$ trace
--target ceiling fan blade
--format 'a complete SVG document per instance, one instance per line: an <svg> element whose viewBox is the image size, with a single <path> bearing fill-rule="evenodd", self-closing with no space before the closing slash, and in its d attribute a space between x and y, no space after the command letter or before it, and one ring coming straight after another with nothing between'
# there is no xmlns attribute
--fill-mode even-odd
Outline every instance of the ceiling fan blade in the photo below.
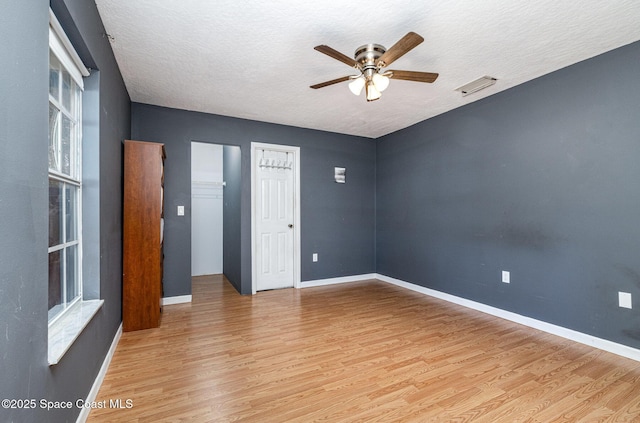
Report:
<svg viewBox="0 0 640 423"><path fill-rule="evenodd" d="M331 85L349 80L352 77L348 76L344 76L346 77L343 77L328 81L310 86L310 88L316 89L324 87Z"/></svg>
<svg viewBox="0 0 640 423"><path fill-rule="evenodd" d="M342 62L352 67L360 68L360 64L354 59L349 57L326 45L321 45L314 47L314 49L333 58Z"/></svg>
<svg viewBox="0 0 640 423"><path fill-rule="evenodd" d="M380 57L376 63L377 66L382 67L387 66L411 50L424 41L423 37L413 32L410 32L401 39L390 48Z"/></svg>
<svg viewBox="0 0 640 423"><path fill-rule="evenodd" d="M386 71L391 73L390 78L395 79L412 81L430 83L434 82L438 78L439 74L438 73L420 72L415 71L393 70Z"/></svg>

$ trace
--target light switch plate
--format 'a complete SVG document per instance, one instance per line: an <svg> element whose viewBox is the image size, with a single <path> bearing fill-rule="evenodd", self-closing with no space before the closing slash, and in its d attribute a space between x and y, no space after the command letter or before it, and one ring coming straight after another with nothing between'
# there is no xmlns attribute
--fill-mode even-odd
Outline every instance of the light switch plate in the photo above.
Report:
<svg viewBox="0 0 640 423"><path fill-rule="evenodd" d="M315 262L319 261L318 260L318 255L317 253L313 253L312 257L312 261Z"/></svg>
<svg viewBox="0 0 640 423"><path fill-rule="evenodd" d="M502 282L505 283L510 283L510 272L508 271L502 271Z"/></svg>
<svg viewBox="0 0 640 423"><path fill-rule="evenodd" d="M184 216L185 212L184 210L184 206L177 206L177 215L180 216Z"/></svg>

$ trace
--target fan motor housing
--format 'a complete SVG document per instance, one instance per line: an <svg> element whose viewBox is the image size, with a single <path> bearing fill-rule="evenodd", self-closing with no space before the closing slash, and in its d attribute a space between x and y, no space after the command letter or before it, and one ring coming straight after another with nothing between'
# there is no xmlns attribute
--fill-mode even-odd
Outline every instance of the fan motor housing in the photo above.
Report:
<svg viewBox="0 0 640 423"><path fill-rule="evenodd" d="M377 44L365 44L356 49L354 56L354 59L363 65L363 69L369 66L375 67L375 61L379 58L385 53L386 49L384 46Z"/></svg>

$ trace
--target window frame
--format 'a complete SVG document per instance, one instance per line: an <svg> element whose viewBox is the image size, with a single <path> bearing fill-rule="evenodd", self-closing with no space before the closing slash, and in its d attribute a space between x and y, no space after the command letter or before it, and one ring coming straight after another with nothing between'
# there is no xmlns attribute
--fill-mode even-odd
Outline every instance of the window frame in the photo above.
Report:
<svg viewBox="0 0 640 423"><path fill-rule="evenodd" d="M57 169L48 168L49 191L53 181L61 183L61 205L58 215L61 237L54 245L48 247L48 256L61 250L60 267L61 275L59 285L61 304L48 309L48 322L49 328L58 321L76 304L83 300L82 249L82 208L82 100L84 87L83 77L90 75L52 11L50 9L49 42L49 59L53 54L62 68L67 72L79 90L73 89L70 104L71 111L63 104L63 72L60 73L58 81L58 98L53 97L49 88L49 108L55 108L57 112L55 129L58 134L56 144L61 144L63 129L61 123L64 116L72 122L73 127L70 133L70 141L69 174L64 173L61 148L56 148L59 164ZM73 214L76 232L72 240L67 239L67 230L68 202L66 197L70 186L75 192L75 202L69 205L74 208ZM75 275L74 286L75 295L72 299L68 298L67 285L67 273L70 269L66 254L75 248L75 263L73 263ZM51 279L49 274L47 288L49 292ZM49 121L49 133L51 138L51 121ZM51 139L46 147L51 149Z"/></svg>

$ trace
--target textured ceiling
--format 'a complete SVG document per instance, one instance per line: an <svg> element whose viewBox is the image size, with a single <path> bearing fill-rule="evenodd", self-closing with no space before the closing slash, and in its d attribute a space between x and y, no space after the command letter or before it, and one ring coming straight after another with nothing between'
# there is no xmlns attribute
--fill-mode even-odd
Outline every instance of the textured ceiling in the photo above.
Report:
<svg viewBox="0 0 640 423"><path fill-rule="evenodd" d="M132 101L137 102L374 138L387 134L548 73L640 39L640 0L579 1L537 0L434 0L428 1L332 0L316 1L294 0L96 0L98 7ZM308 86L355 73L348 66L314 50L313 46L325 44L351 57L358 46L376 42L389 48L410 30L422 35L425 41L393 64L390 68L440 73L440 78L432 84L393 80L379 101L369 102L350 93L346 82L315 90ZM465 98L454 89L484 75L497 77L497 84Z"/></svg>

